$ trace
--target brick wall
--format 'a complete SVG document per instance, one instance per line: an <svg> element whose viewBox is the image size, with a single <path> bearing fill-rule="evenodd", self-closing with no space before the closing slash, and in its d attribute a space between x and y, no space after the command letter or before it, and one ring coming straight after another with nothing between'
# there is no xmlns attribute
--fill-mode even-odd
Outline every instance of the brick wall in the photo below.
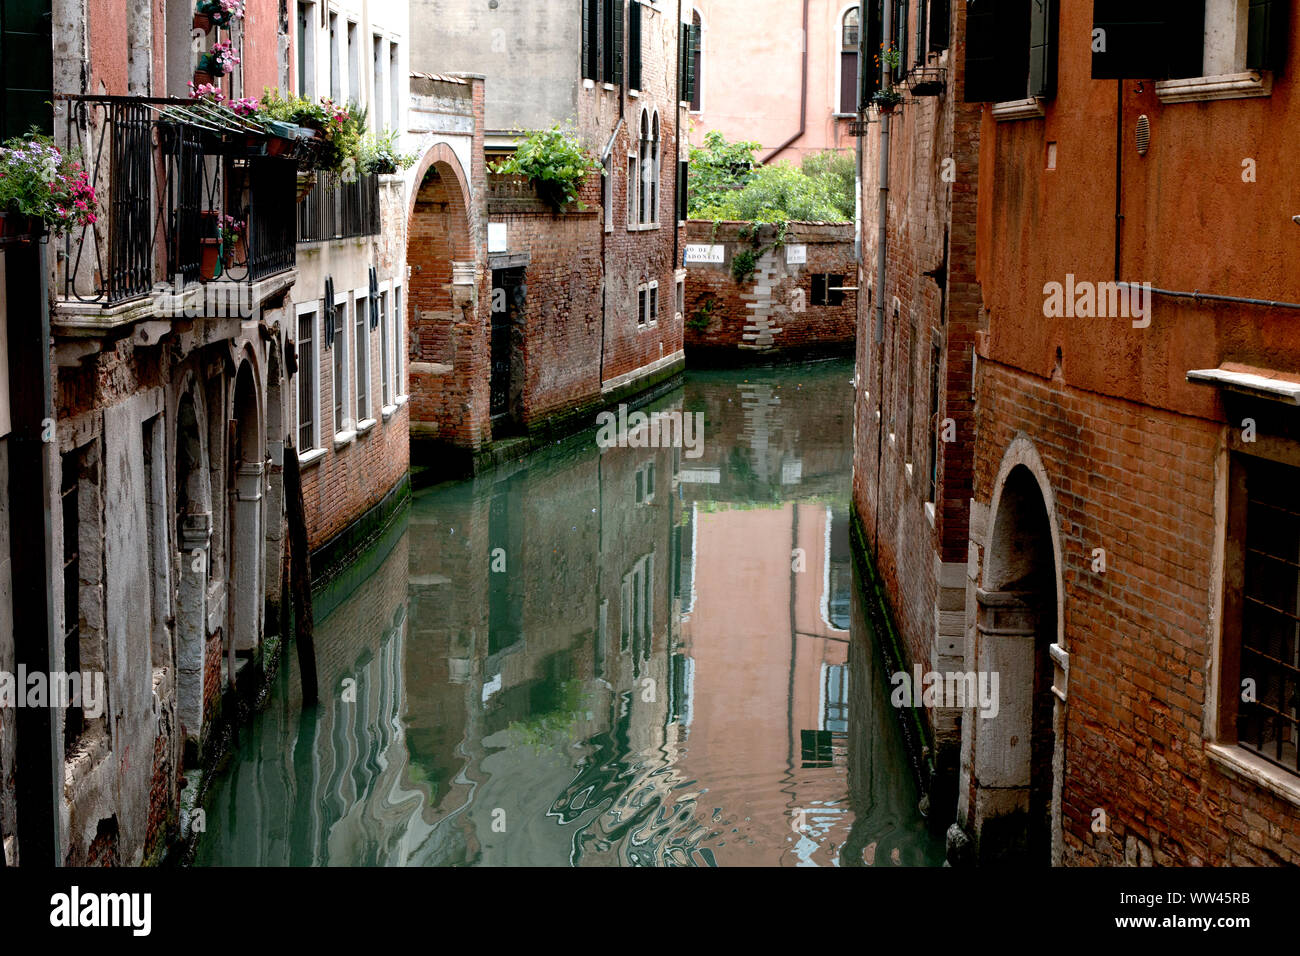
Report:
<svg viewBox="0 0 1300 956"><path fill-rule="evenodd" d="M756 233L745 223L687 222L685 242L692 244L720 245L725 249L722 263L686 263L685 348L692 359L720 363L761 360L782 356L851 353L856 333L857 291L842 291L840 305L814 304L814 274L839 275L838 286L850 289L857 287L858 272L851 224L790 223L782 246L775 245L775 227L765 226ZM758 255L755 275L740 284L733 275L733 259L743 249ZM787 263L790 247L804 247L806 263Z"/></svg>

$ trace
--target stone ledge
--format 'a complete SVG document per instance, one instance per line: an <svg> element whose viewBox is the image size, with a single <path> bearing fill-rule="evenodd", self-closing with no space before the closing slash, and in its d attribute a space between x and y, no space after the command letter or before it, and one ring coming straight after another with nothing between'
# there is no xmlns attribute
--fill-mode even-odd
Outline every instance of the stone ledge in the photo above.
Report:
<svg viewBox="0 0 1300 956"><path fill-rule="evenodd" d="M1157 94L1162 103L1169 104L1272 96L1272 74L1267 72L1248 71L1239 73L1171 80L1158 81L1155 85Z"/></svg>
<svg viewBox="0 0 1300 956"><path fill-rule="evenodd" d="M992 108L992 115L996 121L1008 121L1024 119L1040 118L1045 116L1045 108L1041 100L1035 97L1024 99L995 103Z"/></svg>
<svg viewBox="0 0 1300 956"><path fill-rule="evenodd" d="M1205 749L1207 756L1218 768L1244 781L1260 787L1300 808L1300 779L1273 765L1238 746L1206 742Z"/></svg>

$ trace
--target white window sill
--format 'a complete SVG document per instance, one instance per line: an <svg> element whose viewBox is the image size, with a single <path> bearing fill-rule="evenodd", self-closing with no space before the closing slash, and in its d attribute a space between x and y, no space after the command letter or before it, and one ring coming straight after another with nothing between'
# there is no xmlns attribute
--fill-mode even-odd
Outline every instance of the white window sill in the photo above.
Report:
<svg viewBox="0 0 1300 956"><path fill-rule="evenodd" d="M382 406L381 414L383 422L388 422L396 412L399 407L395 404L390 404Z"/></svg>
<svg viewBox="0 0 1300 956"><path fill-rule="evenodd" d="M932 502L925 502L924 507L927 520L932 530L935 526L936 518L936 513L935 504Z"/></svg>
<svg viewBox="0 0 1300 956"><path fill-rule="evenodd" d="M583 87L586 89L594 89L595 84L593 79L589 78L583 78Z"/></svg>
<svg viewBox="0 0 1300 956"><path fill-rule="evenodd" d="M370 432L378 422L373 418L368 418L358 422L355 429L357 435L364 435Z"/></svg>
<svg viewBox="0 0 1300 956"><path fill-rule="evenodd" d="M615 85L611 83L606 82L602 84L602 88L606 91L613 91L616 89Z"/></svg>
<svg viewBox="0 0 1300 956"><path fill-rule="evenodd" d="M662 227L659 223L645 223L643 224L631 224L626 227L629 232L656 231Z"/></svg>
<svg viewBox="0 0 1300 956"><path fill-rule="evenodd" d="M905 463L905 481L910 486L912 482L913 474L913 466L910 461Z"/></svg>
<svg viewBox="0 0 1300 956"><path fill-rule="evenodd" d="M355 430L347 430L335 434L333 441L334 450L338 451L355 440L357 433Z"/></svg>
<svg viewBox="0 0 1300 956"><path fill-rule="evenodd" d="M326 454L326 450L322 447L317 447L300 454L299 459L299 465L300 469L313 466L320 462Z"/></svg>
<svg viewBox="0 0 1300 956"><path fill-rule="evenodd" d="M410 395L404 394L399 396L395 400L395 405L400 408L403 405L408 401Z"/></svg>
<svg viewBox="0 0 1300 956"><path fill-rule="evenodd" d="M833 118L838 119L855 119L857 115L853 113L837 112L832 113Z"/></svg>
<svg viewBox="0 0 1300 956"><path fill-rule="evenodd" d="M627 92L629 97L635 99L639 99L640 95L640 90L631 89Z"/></svg>
<svg viewBox="0 0 1300 956"><path fill-rule="evenodd" d="M1155 84L1157 94L1162 103L1168 104L1271 96L1272 86L1272 75L1268 72L1248 72L1173 80L1159 81Z"/></svg>
<svg viewBox="0 0 1300 956"><path fill-rule="evenodd" d="M1211 762L1221 769L1247 782L1263 788L1294 805L1300 807L1300 777L1291 774L1238 746L1212 743L1206 743L1206 752Z"/></svg>
<svg viewBox="0 0 1300 956"><path fill-rule="evenodd" d="M1034 97L1024 99L994 103L992 109L992 115L996 121L1006 121L1037 118L1045 117L1045 108L1041 99Z"/></svg>

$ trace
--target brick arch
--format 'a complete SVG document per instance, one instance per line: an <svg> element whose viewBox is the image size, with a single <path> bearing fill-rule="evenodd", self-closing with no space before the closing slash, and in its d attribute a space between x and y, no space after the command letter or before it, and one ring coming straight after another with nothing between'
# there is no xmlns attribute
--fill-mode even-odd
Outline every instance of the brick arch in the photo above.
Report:
<svg viewBox="0 0 1300 956"><path fill-rule="evenodd" d="M453 262L474 263L476 258L470 211L470 196L463 169L451 149L445 144L437 144L426 153L422 161L420 175L413 193L407 235L407 263L411 273L406 292L411 316L411 361L454 364L453 326L465 320L463 308L468 300L453 287Z"/></svg>

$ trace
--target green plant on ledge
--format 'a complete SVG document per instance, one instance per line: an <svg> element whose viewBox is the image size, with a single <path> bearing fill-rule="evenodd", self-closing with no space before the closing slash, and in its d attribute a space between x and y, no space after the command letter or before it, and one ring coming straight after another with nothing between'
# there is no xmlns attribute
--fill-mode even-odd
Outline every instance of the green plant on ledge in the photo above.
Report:
<svg viewBox="0 0 1300 956"><path fill-rule="evenodd" d="M744 284L752 278L756 271L758 255L754 249L745 248L737 250L733 256L731 268L732 276L738 284Z"/></svg>
<svg viewBox="0 0 1300 956"><path fill-rule="evenodd" d="M700 309L695 311L690 319L686 322L686 326L693 331L702 332L706 330L710 323L712 313L716 305L716 299L710 298L701 303Z"/></svg>
<svg viewBox="0 0 1300 956"><path fill-rule="evenodd" d="M588 174L597 170L604 172L603 166L590 155L576 138L565 133L556 125L549 129L534 131L526 135L517 145L514 153L505 160L492 164L492 173L525 176L532 182L542 199L557 211L578 200L579 189Z"/></svg>

